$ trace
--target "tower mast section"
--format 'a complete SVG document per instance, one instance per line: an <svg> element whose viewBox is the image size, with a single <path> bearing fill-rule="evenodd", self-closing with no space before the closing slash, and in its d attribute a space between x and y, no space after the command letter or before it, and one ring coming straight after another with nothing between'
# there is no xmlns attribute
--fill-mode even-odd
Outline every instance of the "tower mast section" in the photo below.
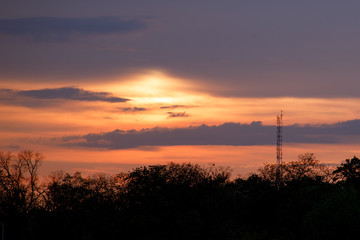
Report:
<svg viewBox="0 0 360 240"><path fill-rule="evenodd" d="M277 163L276 174L277 182L280 182L281 180L281 169L283 153L282 148L282 132L283 122L282 118L283 116L283 112L282 109L280 115L277 115L277 145L276 149L277 155Z"/></svg>

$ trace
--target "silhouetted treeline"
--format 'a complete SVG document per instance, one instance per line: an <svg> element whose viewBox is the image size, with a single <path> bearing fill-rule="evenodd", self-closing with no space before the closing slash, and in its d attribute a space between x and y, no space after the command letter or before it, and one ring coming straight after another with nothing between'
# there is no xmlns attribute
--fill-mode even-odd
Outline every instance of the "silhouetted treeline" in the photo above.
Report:
<svg viewBox="0 0 360 240"><path fill-rule="evenodd" d="M79 173L72 174L59 172L53 174L44 182L40 182L37 171L42 158L40 153L29 151L22 151L17 154L0 152L0 222L5 225L5 239L158 239L322 239L358 239L360 235L360 160L355 157L332 169L320 163L313 154L301 154L298 160L284 164L279 168L274 164L266 164L255 173L246 178L230 179L230 169L213 166L204 169L195 163L156 165L137 168L127 173L121 173L112 176L102 175L84 177Z"/></svg>

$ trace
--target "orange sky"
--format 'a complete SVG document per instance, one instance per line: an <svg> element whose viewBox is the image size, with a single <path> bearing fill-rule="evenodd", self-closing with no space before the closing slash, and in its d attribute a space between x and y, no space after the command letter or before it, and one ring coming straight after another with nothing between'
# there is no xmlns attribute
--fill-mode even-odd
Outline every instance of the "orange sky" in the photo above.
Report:
<svg viewBox="0 0 360 240"><path fill-rule="evenodd" d="M275 142L276 132L274 127L274 145L234 146L191 146L143 147L132 149L113 150L57 145L48 139L69 136L108 132L118 129L124 130L163 127L174 128L203 125L217 125L229 122L249 124L253 121L261 121L266 125L276 125L276 116L280 110L284 110L284 160L295 160L298 154L313 152L325 163L337 163L358 153L356 145L286 143L286 126L296 124L331 124L351 119L356 119L360 111L357 99L350 98L328 99L281 97L283 98L242 98L214 96L206 92L208 86L192 85L189 80L176 78L159 71L148 71L147 73L118 77L122 80L112 79L108 80L103 84L86 84L83 89L100 92L110 92L115 96L131 99L131 101L120 103L97 101L90 102L59 99L46 100L43 106L25 106L20 102L11 103L3 102L0 109L1 118L1 149L13 151L28 148L43 152L46 157L42 171L46 174L59 168L69 172L77 170L92 173L97 171L111 173L118 170L127 171L133 167L148 164L163 164L171 161L178 162L192 162L204 165L213 164L232 167L234 176L240 174L245 175L261 166L265 162L275 162ZM39 89L45 86L33 84L20 89ZM170 118L168 112L185 113L184 116ZM17 88L8 83L1 88ZM115 166L107 167L106 164L119 164ZM34 101L29 98L21 101ZM58 165L59 162L68 163ZM135 108L144 110L136 111Z"/></svg>
<svg viewBox="0 0 360 240"><path fill-rule="evenodd" d="M79 171L86 174L101 173L113 174L122 171L128 171L135 167L146 165L161 164L166 164L170 162L182 163L187 162L197 163L204 167L214 164L218 166L230 167L233 177L242 176L247 176L266 163L276 163L275 146L172 146L170 147L161 147L149 149L111 150L112 151L99 150L77 149L51 149L47 154L47 161L44 161L41 172L45 175L49 174L54 171L61 169L72 172ZM315 144L285 144L283 148L284 152L284 161L295 161L300 153L313 152L320 161L331 166L337 165L346 158L351 158L355 155L359 155L359 145L337 145Z"/></svg>
<svg viewBox="0 0 360 240"><path fill-rule="evenodd" d="M125 1L102 0L82 1L32 1L19 0L3 2L0 12L0 150L15 152L26 148L44 152L43 175L57 169L92 173L97 171L112 172L129 170L133 167L148 164L189 161L202 164L215 163L233 168L235 174L247 174L266 162L275 162L276 117L282 109L284 113L284 160L289 161L306 152L313 152L324 163L338 163L359 153L360 131L359 79L360 33L358 29L360 1L343 2L337 1L220 1L215 0L199 1Z"/></svg>

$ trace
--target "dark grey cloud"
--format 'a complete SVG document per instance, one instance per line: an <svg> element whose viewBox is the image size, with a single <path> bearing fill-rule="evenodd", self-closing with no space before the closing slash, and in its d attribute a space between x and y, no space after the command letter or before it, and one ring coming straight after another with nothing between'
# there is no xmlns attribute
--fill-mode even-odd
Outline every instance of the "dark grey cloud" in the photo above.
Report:
<svg viewBox="0 0 360 240"><path fill-rule="evenodd" d="M80 88L70 87L64 87L62 88L44 89L34 90L22 91L18 91L19 95L31 97L41 99L67 99L71 100L90 101L100 101L116 103L117 102L125 102L130 100L125 98L113 97L109 92L98 92L88 91Z"/></svg>
<svg viewBox="0 0 360 240"><path fill-rule="evenodd" d="M196 106L186 105L170 105L168 106L163 106L159 108L162 109L169 109L184 108L192 108Z"/></svg>
<svg viewBox="0 0 360 240"><path fill-rule="evenodd" d="M190 115L185 112L166 112L169 114L168 117L169 118L174 118L185 117L189 117Z"/></svg>
<svg viewBox="0 0 360 240"><path fill-rule="evenodd" d="M32 90L22 90L4 89L0 89L1 96L0 97L0 102L5 104L18 105L29 107L45 107L52 103L43 100L54 100L59 99L66 100L89 101L100 101L112 103L121 103L129 101L131 99L116 97L110 93L106 92L97 92L85 90L80 88L72 87L64 87L62 88L52 88Z"/></svg>
<svg viewBox="0 0 360 240"><path fill-rule="evenodd" d="M194 81L194 86L204 86L204 90L215 95L249 97L357 97L360 86L360 33L358 24L360 20L360 1L349 1L345 4L341 1L329 0L305 1L229 1L220 4L218 0L196 1L140 0L136 1L90 0L84 5L83 1L44 1L40 4L22 0L7 2L6 7L0 8L0 16L14 23L29 16L49 16L54 18L48 20L52 23L72 19L67 30L61 30L57 36L43 18L40 29L29 28L35 33L29 37L56 39L65 36L102 34L102 38L85 38L87 41L71 41L67 44L49 44L41 42L37 44L28 44L5 37L0 37L0 78L18 81L51 81L79 85L83 82L108 79L112 81L114 76L154 69L163 70L173 76ZM112 24L113 20L100 20L89 16L129 16L131 20L123 24ZM14 31L4 28L2 35L25 37L30 32L26 27ZM142 24L148 24L147 30L128 35L132 31L140 30ZM85 19L96 19L87 22L97 22L88 27L81 23ZM115 38L109 33L125 33L127 37ZM157 19L145 19L145 16L153 16Z"/></svg>
<svg viewBox="0 0 360 240"><path fill-rule="evenodd" d="M31 108L43 108L56 105L58 104L51 101L45 101L40 99L25 97L18 94L18 91L11 89L0 89L0 104L6 105L10 105L21 106Z"/></svg>
<svg viewBox="0 0 360 240"><path fill-rule="evenodd" d="M203 125L194 127L192 126L185 128L156 128L137 130L131 130L125 131L117 129L111 132L99 134L94 133L82 136L70 136L57 139L62 144L69 146L77 146L93 148L122 149L144 146L161 146L184 145L225 145L236 146L259 145L271 145L276 143L276 126L266 126L259 122L253 122L250 124L230 123L226 123L216 126ZM284 143L348 143L360 140L360 120L352 120L329 125L307 125L303 126L297 125L285 126L283 130L283 137Z"/></svg>
<svg viewBox="0 0 360 240"><path fill-rule="evenodd" d="M31 37L35 40L55 41L60 40L67 40L72 37L78 35L97 35L120 34L128 33L146 28L146 24L144 22L134 19L124 19L112 17L81 18L68 18L46 17L34 17L30 18L0 19L0 35L5 35L17 37Z"/></svg>
<svg viewBox="0 0 360 240"><path fill-rule="evenodd" d="M123 108L116 108L119 110L123 112L142 112L147 110L146 108L138 107L127 107Z"/></svg>

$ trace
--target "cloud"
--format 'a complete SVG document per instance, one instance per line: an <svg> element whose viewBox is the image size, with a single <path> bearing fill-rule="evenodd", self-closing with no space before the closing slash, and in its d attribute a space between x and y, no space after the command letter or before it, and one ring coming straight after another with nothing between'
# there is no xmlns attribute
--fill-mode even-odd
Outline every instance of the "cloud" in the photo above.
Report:
<svg viewBox="0 0 360 240"><path fill-rule="evenodd" d="M126 108L116 108L119 110L123 112L140 112L148 110L146 108L138 107L128 107Z"/></svg>
<svg viewBox="0 0 360 240"><path fill-rule="evenodd" d="M128 33L144 29L148 26L143 22L135 19L124 19L112 17L81 18L68 18L46 17L29 17L31 18L0 19L0 35L6 35L16 37L31 37L35 40L42 41L52 41L67 40L72 37L78 35L97 35L120 34Z"/></svg>
<svg viewBox="0 0 360 240"><path fill-rule="evenodd" d="M192 108L196 106L186 105L171 105L169 106L163 106L159 108L162 109L169 109L184 108Z"/></svg>
<svg viewBox="0 0 360 240"><path fill-rule="evenodd" d="M210 95L229 97L302 97L319 98L358 97L360 71L358 66L360 43L360 32L356 23L360 21L360 15L356 10L360 8L360 1L354 1L350 4L345 4L341 1L332 1L324 7L324 1L262 1L262 5L254 1L232 1L226 4L220 4L214 0L207 1L206 7L193 1L174 1L155 4L149 0L129 1L105 1L112 4L89 1L84 4L79 1L43 1L46 6L22 0L26 16L41 16L45 13L52 17L5 19L0 20L0 35L10 36L10 41L0 41L0 78L20 83L46 82L80 82L120 79L119 75L137 74L150 69L162 70L175 78L193 82L194 91L204 91ZM82 36L101 35L96 41L85 41L55 46L40 42L34 49L34 44L24 44L20 41L12 41L15 37L47 41L54 41ZM19 1L7 1L1 16L21 16L19 9ZM133 19L128 20L116 18L56 18L56 16L93 16L95 12L111 16L118 14L125 14ZM131 39L113 39L111 34L131 34L136 32ZM155 21L144 16L157 16ZM334 12L340 15L334 19Z"/></svg>
<svg viewBox="0 0 360 240"><path fill-rule="evenodd" d="M214 126L203 125L194 127L192 126L185 128L161 128L157 127L149 129L123 131L118 129L111 132L99 134L93 133L82 136L69 136L58 139L62 145L95 148L120 149L133 148L144 146L161 146L184 145L222 145L239 146L262 145L275 145L276 141L276 126L268 126L264 125L260 122L253 122L250 124L230 123ZM302 126L298 125L285 126L283 132L283 137L284 143L347 143L359 140L360 130L360 120L353 120L329 125L306 125Z"/></svg>
<svg viewBox="0 0 360 240"><path fill-rule="evenodd" d="M113 97L110 93L106 92L95 92L84 90L80 88L68 87L62 87L64 88L42 89L37 90L19 91L18 94L21 95L41 99L67 99L71 100L90 101L96 101L113 102L111 103L120 102L124 102L129 101L129 99L123 98Z"/></svg>
<svg viewBox="0 0 360 240"><path fill-rule="evenodd" d="M62 88L52 88L32 90L22 90L4 89L0 89L1 96L0 97L0 102L7 104L13 105L17 105L29 107L45 107L52 103L47 100L52 100L61 99L66 100L89 101L99 101L113 103L117 103L130 101L130 99L124 98L114 97L111 93L105 92L97 92L85 90L80 88L72 87L64 87Z"/></svg>
<svg viewBox="0 0 360 240"><path fill-rule="evenodd" d="M185 117L189 117L190 115L185 112L166 112L169 114L168 118L172 118Z"/></svg>

